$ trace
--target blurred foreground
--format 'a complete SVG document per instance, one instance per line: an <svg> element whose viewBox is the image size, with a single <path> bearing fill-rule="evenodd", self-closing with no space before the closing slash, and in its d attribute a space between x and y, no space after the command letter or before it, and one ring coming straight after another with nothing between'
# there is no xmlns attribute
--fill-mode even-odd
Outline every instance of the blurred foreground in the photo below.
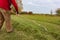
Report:
<svg viewBox="0 0 60 40"><path fill-rule="evenodd" d="M5 29L5 27L3 27L0 33L0 40L60 40L60 17L58 16L50 16L46 15L48 16L44 15L29 15L23 14L22 16L22 14L19 16L14 15L10 16L12 17L12 22L14 29L15 30L11 33L7 33Z"/></svg>

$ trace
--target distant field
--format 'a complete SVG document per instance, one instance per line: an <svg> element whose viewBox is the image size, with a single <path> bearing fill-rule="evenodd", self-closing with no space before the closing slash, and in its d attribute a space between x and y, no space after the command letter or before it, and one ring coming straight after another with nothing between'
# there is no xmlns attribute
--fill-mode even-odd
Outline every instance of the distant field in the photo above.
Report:
<svg viewBox="0 0 60 40"><path fill-rule="evenodd" d="M6 33L5 27L3 27L0 33L0 40L60 40L60 17L58 16L52 16L38 15L21 15L19 16L14 15L10 16L12 17L12 22L14 29L15 30L11 33Z"/></svg>

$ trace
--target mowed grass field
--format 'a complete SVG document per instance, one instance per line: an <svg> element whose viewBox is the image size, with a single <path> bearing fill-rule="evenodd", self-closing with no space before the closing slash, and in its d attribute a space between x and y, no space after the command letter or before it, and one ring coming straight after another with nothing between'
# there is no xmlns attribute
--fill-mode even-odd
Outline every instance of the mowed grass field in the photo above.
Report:
<svg viewBox="0 0 60 40"><path fill-rule="evenodd" d="M60 17L58 16L50 16L46 15L48 16L42 15L21 15L19 16L13 15L11 16L12 20L11 19L12 23L13 26L14 30L14 31L10 33L7 33L5 29L5 26L3 26L2 30L0 32L0 40L60 40Z"/></svg>

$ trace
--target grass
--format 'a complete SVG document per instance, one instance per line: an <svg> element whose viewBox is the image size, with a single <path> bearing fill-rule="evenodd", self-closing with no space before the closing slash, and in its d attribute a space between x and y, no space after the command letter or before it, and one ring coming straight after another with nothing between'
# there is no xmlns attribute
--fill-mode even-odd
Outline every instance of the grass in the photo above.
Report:
<svg viewBox="0 0 60 40"><path fill-rule="evenodd" d="M52 16L38 15L21 15L19 16L13 15L11 16L12 18L12 23L14 30L12 33L7 33L4 26L3 27L0 33L0 40L60 40L60 17L58 16Z"/></svg>

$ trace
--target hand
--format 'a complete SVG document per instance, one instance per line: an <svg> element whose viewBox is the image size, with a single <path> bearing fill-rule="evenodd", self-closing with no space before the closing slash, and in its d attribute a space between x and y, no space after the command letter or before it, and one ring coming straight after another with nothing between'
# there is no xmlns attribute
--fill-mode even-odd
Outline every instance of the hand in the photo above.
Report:
<svg viewBox="0 0 60 40"><path fill-rule="evenodd" d="M18 14L16 14L16 16L21 16Z"/></svg>
<svg viewBox="0 0 60 40"><path fill-rule="evenodd" d="M15 14L15 12L13 10L9 11L13 14Z"/></svg>

